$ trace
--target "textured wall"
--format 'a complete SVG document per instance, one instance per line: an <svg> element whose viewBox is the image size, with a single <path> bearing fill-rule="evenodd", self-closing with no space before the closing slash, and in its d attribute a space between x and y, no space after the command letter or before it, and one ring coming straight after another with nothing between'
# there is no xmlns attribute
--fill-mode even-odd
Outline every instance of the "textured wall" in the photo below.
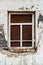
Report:
<svg viewBox="0 0 43 65"><path fill-rule="evenodd" d="M5 56L3 52L4 52L3 50L1 54L0 52L0 65L43 65L43 6L42 8L43 4L43 0L0 0L0 24L4 24L4 29L6 40L7 38L8 33L7 35L8 31L7 33L7 13L8 9L10 12L12 10L13 11L17 10L15 11L21 10L21 8L25 8L22 10L26 11L24 10L36 10L37 12L37 42L39 38L39 41L37 53L33 54L28 53L24 54L21 55L20 53L20 55L16 54L17 55L15 58L15 55L12 57L7 57L6 53ZM3 53L3 54L2 55L2 53ZM10 54L9 53L9 55L10 55ZM3 60L3 61L2 62L2 60Z"/></svg>

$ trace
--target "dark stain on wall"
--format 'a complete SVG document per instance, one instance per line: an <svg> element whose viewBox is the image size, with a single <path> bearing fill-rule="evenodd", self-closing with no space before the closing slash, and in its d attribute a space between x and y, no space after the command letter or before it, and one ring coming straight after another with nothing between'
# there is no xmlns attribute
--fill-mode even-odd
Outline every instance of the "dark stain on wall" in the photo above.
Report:
<svg viewBox="0 0 43 65"><path fill-rule="evenodd" d="M38 20L38 25L40 21L43 23L43 16L41 14L40 12Z"/></svg>

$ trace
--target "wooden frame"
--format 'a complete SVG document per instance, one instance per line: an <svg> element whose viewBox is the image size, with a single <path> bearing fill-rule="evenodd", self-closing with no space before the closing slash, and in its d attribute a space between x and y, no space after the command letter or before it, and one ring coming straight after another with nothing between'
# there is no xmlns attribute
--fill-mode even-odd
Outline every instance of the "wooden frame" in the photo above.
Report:
<svg viewBox="0 0 43 65"><path fill-rule="evenodd" d="M9 23L11 25L13 25L15 23L11 24L9 22L10 21L10 18L9 17L11 16L9 14L13 13L12 14L28 14L29 13L29 14L32 14L32 16L33 18L32 18L34 20L34 25L33 26L34 26L33 28L34 28L34 31L32 35L34 34L34 36L33 36L35 40L33 41L34 43L32 48L29 48L27 47L27 48L22 48L22 49L26 49L26 51L32 51L33 52L33 51L36 51L37 48L36 48L36 27L38 26L36 25L36 11L8 11L8 31L9 31L9 33L8 33L8 39L9 41L8 41L8 47L10 47L10 35L9 34L10 34L10 30L9 29L10 29ZM21 49L21 48L15 48L15 49ZM29 24L29 25L32 25L32 24ZM20 23L19 23L20 24ZM23 23L24 24L24 23ZM34 32L35 32L35 33ZM35 41L35 42L34 41ZM21 42L22 43L22 42Z"/></svg>

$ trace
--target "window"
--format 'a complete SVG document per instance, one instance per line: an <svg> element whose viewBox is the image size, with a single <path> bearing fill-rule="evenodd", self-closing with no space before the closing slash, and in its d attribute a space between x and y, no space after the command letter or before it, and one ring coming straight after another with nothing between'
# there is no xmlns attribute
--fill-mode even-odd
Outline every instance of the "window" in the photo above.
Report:
<svg viewBox="0 0 43 65"><path fill-rule="evenodd" d="M8 25L9 23L8 29L9 33L8 36L9 34L8 38L9 42L8 40L9 44L9 47L24 48L34 48L34 47L36 40L36 36L35 35L36 31L35 28L36 30L35 23L35 10L34 12L30 12L26 11L27 12L21 11L18 12L16 11L17 12L13 11L12 12L10 11L8 12L9 20Z"/></svg>

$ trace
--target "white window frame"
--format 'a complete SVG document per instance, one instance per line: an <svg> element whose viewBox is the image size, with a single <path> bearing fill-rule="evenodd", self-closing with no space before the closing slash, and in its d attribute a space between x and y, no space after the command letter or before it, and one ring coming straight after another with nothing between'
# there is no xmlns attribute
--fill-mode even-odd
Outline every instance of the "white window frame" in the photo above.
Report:
<svg viewBox="0 0 43 65"><path fill-rule="evenodd" d="M10 37L11 35L10 35L10 30L11 28L10 28L11 25L20 25L20 31L21 33L20 33L20 39L21 41L20 41L20 47L15 47L15 48L20 48L21 49L21 48L34 48L34 41L36 40L34 39L34 13L11 13L9 14L9 31L8 32L9 32L9 41L8 42L9 44L8 44L8 47L12 47L10 46L10 41L14 41L14 40L10 40ZM29 40L29 41L32 41L32 47L22 47L22 30L21 30L22 29L22 25L32 25L32 40ZM10 22L11 19L10 18L11 18L10 16L11 16L11 14L32 14L32 23L12 23ZM19 40L15 40L15 41L19 41ZM26 41L24 40L24 41ZM28 41L28 40L27 41Z"/></svg>

